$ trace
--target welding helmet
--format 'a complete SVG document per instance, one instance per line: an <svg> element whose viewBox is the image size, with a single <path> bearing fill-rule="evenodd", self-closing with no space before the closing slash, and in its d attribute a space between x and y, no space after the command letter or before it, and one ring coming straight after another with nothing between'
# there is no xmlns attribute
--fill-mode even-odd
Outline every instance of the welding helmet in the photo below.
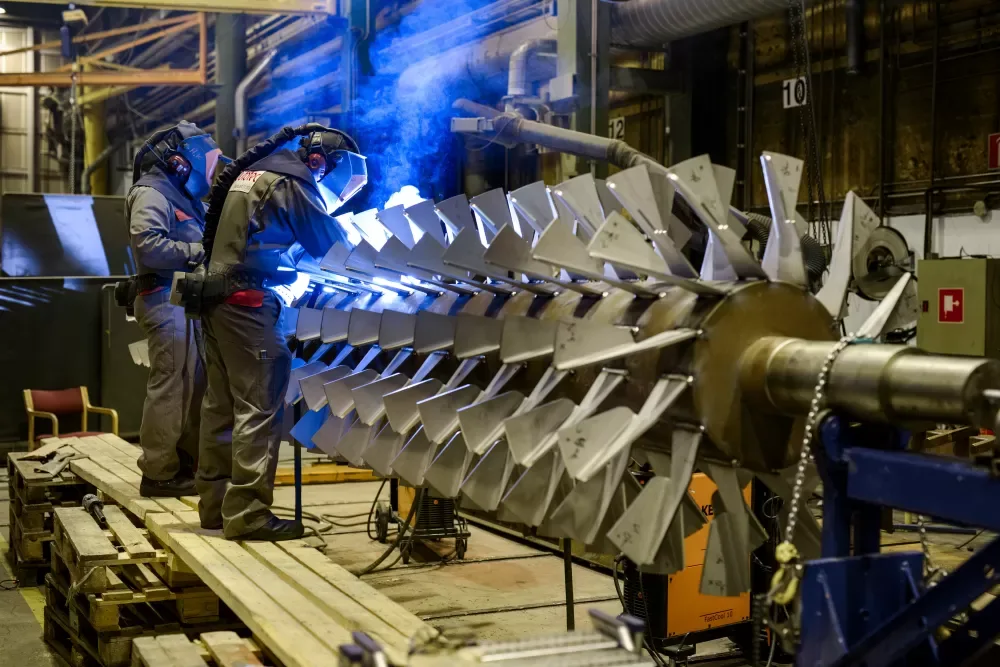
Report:
<svg viewBox="0 0 1000 667"><path fill-rule="evenodd" d="M137 181L143 168L151 163L160 166L191 199L200 200L208 193L218 161L221 156L221 150L211 136L203 131L194 124L186 121L181 121L178 125L156 133L149 138L137 154L133 166L133 181Z"/></svg>
<svg viewBox="0 0 1000 667"><path fill-rule="evenodd" d="M367 182L366 158L362 155L355 141L347 133L317 125L315 130L311 132L300 140L299 154L313 175L317 182L321 182L337 199L337 206L332 208L339 208L358 192Z"/></svg>

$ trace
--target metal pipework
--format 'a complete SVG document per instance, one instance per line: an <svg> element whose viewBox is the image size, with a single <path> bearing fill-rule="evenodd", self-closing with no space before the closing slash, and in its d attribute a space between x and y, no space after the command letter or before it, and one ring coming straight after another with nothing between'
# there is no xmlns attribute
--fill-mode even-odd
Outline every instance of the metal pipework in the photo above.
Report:
<svg viewBox="0 0 1000 667"><path fill-rule="evenodd" d="M984 395L984 390L1000 385L1000 360L927 354L918 349L907 346L856 344L842 350L831 366L826 391L826 405L862 420L902 424L939 423L960 423L992 428L996 409ZM757 341L743 354L740 363L740 382L745 395L759 404L785 414L802 415L809 411L819 375L836 343L767 336Z"/></svg>
<svg viewBox="0 0 1000 667"><path fill-rule="evenodd" d="M238 84L235 94L235 129L238 134L236 140L237 148L236 155L241 155L247 149L248 125L247 115L248 93L250 88L262 75L277 54L277 50L271 50L263 56L253 68Z"/></svg>
<svg viewBox="0 0 1000 667"><path fill-rule="evenodd" d="M666 169L655 160L621 141L561 128L539 122L527 120L513 112L497 114L492 109L493 115L483 114L492 126L465 129L463 121L470 122L478 119L452 119L452 131L479 134L491 137L498 143L511 147L521 143L536 144L550 149L585 158L606 161L622 170L642 164L661 172ZM483 106L460 98L452 107L468 112L477 113L474 109Z"/></svg>

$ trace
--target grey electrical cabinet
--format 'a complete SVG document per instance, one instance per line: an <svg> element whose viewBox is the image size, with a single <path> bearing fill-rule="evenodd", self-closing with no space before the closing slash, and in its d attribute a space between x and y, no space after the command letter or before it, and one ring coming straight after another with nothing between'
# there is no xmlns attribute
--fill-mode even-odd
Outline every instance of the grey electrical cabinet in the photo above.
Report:
<svg viewBox="0 0 1000 667"><path fill-rule="evenodd" d="M1000 259L986 258L920 260L917 269L919 310L917 326L917 346L929 352L937 353L1000 358Z"/></svg>

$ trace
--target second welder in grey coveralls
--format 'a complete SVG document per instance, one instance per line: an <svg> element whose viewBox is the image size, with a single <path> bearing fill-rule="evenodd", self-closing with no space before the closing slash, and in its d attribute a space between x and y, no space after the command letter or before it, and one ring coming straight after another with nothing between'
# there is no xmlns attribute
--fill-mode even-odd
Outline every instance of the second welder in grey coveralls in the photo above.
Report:
<svg viewBox="0 0 1000 667"><path fill-rule="evenodd" d="M320 260L336 241L343 241L342 231L329 213L316 181L341 160L365 161L359 154L332 156L341 143L339 132L315 137L314 143L325 146L320 157L308 152L309 137L298 151L286 149L275 152L247 167L231 185L221 211L208 266L208 278L227 276L226 299L201 314L206 340L208 390L203 404L198 481L200 523L206 528L222 527L227 538L275 540L301 537L302 526L276 518L271 511L286 388L290 376L292 356L280 327L283 302L268 286L289 283L280 267L291 263L288 255L305 252Z"/></svg>
<svg viewBox="0 0 1000 667"><path fill-rule="evenodd" d="M138 462L143 475L140 490L143 496L176 496L193 494L201 400L206 386L198 322L186 318L183 309L168 302L172 273L203 261L202 238L206 214L200 198L207 194L220 152L213 139L194 124L183 122L150 138L135 157L134 182L126 197L126 212L132 253L137 267L134 312L148 343L150 368L140 430L141 455Z"/></svg>

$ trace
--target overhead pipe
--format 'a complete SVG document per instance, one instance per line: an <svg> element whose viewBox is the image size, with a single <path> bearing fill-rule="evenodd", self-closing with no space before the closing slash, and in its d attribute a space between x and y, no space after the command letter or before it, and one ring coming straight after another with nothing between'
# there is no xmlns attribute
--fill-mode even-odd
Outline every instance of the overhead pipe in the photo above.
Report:
<svg viewBox="0 0 1000 667"><path fill-rule="evenodd" d="M611 39L612 45L659 48L671 41L742 22L788 9L788 0L743 0L737 3L730 0L637 0L617 1L601 0L610 6Z"/></svg>
<svg viewBox="0 0 1000 667"><path fill-rule="evenodd" d="M120 141L116 143L108 145L91 161L85 167L80 177L80 192L84 195L90 195L92 191L90 177L93 173L103 166L113 153L123 147L128 142L124 141ZM107 193L97 193L101 195Z"/></svg>
<svg viewBox="0 0 1000 667"><path fill-rule="evenodd" d="M644 164L661 171L665 168L653 158L639 151L623 141L566 129L526 119L514 112L496 113L491 119L493 129L482 133L503 145L513 146L522 143L536 144L557 151L588 159L605 161L621 169L625 169ZM460 98L453 104L453 108L477 115L482 105Z"/></svg>
<svg viewBox="0 0 1000 667"><path fill-rule="evenodd" d="M247 149L248 126L247 111L249 89L261 76L276 56L277 50L273 49L262 57L258 63L240 81L235 92L235 120L237 155L242 155Z"/></svg>
<svg viewBox="0 0 1000 667"><path fill-rule="evenodd" d="M529 60L534 56L555 56L557 47L557 40L550 38L538 38L525 41L512 52L509 59L508 82L507 97L521 97L531 95L528 73Z"/></svg>

